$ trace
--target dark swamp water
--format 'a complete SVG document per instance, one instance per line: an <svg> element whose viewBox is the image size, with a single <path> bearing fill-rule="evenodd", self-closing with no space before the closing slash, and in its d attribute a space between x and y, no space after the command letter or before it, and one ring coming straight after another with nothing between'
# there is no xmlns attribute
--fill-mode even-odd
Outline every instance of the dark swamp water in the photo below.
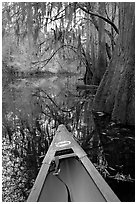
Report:
<svg viewBox="0 0 137 204"><path fill-rule="evenodd" d="M3 181L3 201L6 202L26 201L31 188L34 182L41 165L43 159L52 140L52 138L59 124L65 124L69 131L73 133L77 140L86 152L91 160L102 175L117 195L121 201L135 201L135 181L135 148L134 127L129 127L115 124L114 122L110 120L110 116L100 112L96 113L92 113L92 92L89 96L85 96L84 92L79 93L76 89L76 85L78 82L79 75L71 75L61 74L59 75L49 75L20 79L22 78L15 79L8 84L4 85L3 92L2 108L3 112L2 117L3 121L3 148L2 152L3 156Z"/></svg>

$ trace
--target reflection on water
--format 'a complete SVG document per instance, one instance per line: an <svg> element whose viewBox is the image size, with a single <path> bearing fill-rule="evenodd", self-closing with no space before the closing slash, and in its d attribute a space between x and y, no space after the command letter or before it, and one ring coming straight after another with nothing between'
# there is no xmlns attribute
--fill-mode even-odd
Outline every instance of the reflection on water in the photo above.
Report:
<svg viewBox="0 0 137 204"><path fill-rule="evenodd" d="M3 177L5 181L3 185L3 200L13 202L26 200L29 192L40 168L44 155L45 155L59 124L65 124L68 130L73 132L75 137L82 143L84 138L91 139L91 133L93 129L93 123L90 110L90 104L88 99L79 96L76 90L75 86L78 76L70 76L66 77L60 75L60 76L45 77L41 78L19 79L4 87L3 94L3 162L4 166L3 171ZM13 194L13 186L15 186L19 192L18 197L15 190ZM8 192L11 196L6 196ZM9 188L7 191L7 184ZM9 174L6 174L8 170Z"/></svg>
<svg viewBox="0 0 137 204"><path fill-rule="evenodd" d="M7 120L8 115L12 113L13 119L17 118L17 117L25 119L29 121L30 125L36 118L40 119L42 117L43 113L48 116L43 120L51 119L59 121L59 123L65 123L70 121L71 118L71 127L75 125L73 119L75 118L76 125L77 129L81 127L78 127L78 121L83 127L87 125L88 119L91 116L89 111L90 107L86 101L80 99L76 90L75 85L77 81L77 76L66 77L62 76L58 77L57 75L52 77L37 78L25 79L21 79L17 80L13 83L9 84L4 90L3 95L3 121ZM79 118L83 115L85 120Z"/></svg>
<svg viewBox="0 0 137 204"><path fill-rule="evenodd" d="M74 85L76 81L76 77L62 77L52 76L54 77L37 79L36 78L28 79L20 79L10 84L6 88L3 93L3 106L5 111L8 112L16 112L17 109L23 111L24 111L25 107L31 108L32 93L38 88L46 91L46 93L50 95L53 98L57 97L56 98L56 99L59 103L62 102L63 99L66 100L66 92L69 91L74 91L75 89Z"/></svg>

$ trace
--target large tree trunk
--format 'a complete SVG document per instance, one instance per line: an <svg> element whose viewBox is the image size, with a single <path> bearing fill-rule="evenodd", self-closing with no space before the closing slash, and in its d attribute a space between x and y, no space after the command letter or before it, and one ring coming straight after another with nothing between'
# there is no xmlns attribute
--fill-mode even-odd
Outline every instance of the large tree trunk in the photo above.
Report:
<svg viewBox="0 0 137 204"><path fill-rule="evenodd" d="M132 2L129 3L128 2L124 3L119 3L119 20L120 18L119 26L120 32L115 49L113 55L112 59L104 75L96 94L93 104L93 110L98 111L103 111L111 114L113 120L120 123L134 125L135 119L135 88L134 84L135 78L134 72L135 64L135 4Z"/></svg>

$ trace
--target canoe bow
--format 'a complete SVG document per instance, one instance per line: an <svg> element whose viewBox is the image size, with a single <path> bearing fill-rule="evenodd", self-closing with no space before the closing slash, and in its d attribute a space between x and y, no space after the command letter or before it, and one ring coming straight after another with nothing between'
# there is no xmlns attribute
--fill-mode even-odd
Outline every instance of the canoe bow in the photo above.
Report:
<svg viewBox="0 0 137 204"><path fill-rule="evenodd" d="M46 155L43 160L42 165L33 187L29 196L27 202L51 202L49 201L55 202L59 202L66 201L65 196L66 188L69 188L66 190L71 190L72 197L72 201L81 202L112 202L121 202L103 178L88 158L86 153L76 141L73 136L66 128L64 125L59 125L55 135ZM50 167L54 162L55 168L51 174ZM63 183L67 186L63 187ZM59 179L57 180L58 175Z"/></svg>

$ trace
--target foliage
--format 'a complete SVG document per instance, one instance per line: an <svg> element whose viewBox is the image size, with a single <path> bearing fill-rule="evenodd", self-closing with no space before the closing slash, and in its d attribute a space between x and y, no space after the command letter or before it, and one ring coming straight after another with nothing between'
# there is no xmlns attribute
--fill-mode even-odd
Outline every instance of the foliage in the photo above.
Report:
<svg viewBox="0 0 137 204"><path fill-rule="evenodd" d="M30 179L30 187L32 186L34 180L31 177L29 177L27 169L25 167L24 162L24 158L19 155L19 152L15 149L14 145L8 142L8 140L3 138L3 168L2 175L3 173L2 188L3 193L2 196L2 200L5 202L13 202L24 201L24 197L26 199L28 195L29 191L28 192L28 187L27 182L28 184Z"/></svg>
<svg viewBox="0 0 137 204"><path fill-rule="evenodd" d="M98 13L99 4L90 2L81 3L75 2L29 2L16 2L12 3L4 2L3 5L3 41L7 39L9 33L13 35L15 39L16 43L19 48L16 52L10 48L10 57L12 57L12 62L8 57L8 64L12 65L18 69L18 72L21 71L25 72L33 70L40 70L48 64L50 60L55 59L55 55L59 55L59 59L69 60L75 58L72 60L79 60L78 69L83 63L89 73L90 68L93 73L95 68L95 60L98 59L98 45L95 35L99 35L98 33L99 29L98 18L101 19L108 23L105 29L106 33L107 53L109 52L109 58L111 50L111 43L113 49L115 42L114 30L118 33L115 23L117 24L116 13L117 15L117 4L113 3L106 3L105 6L106 10L105 17ZM93 45L96 41L97 45L94 50ZM6 47L2 48L5 50L9 49L8 44L6 49ZM111 11L114 10L112 17L111 15ZM4 62L6 57L3 57Z"/></svg>

